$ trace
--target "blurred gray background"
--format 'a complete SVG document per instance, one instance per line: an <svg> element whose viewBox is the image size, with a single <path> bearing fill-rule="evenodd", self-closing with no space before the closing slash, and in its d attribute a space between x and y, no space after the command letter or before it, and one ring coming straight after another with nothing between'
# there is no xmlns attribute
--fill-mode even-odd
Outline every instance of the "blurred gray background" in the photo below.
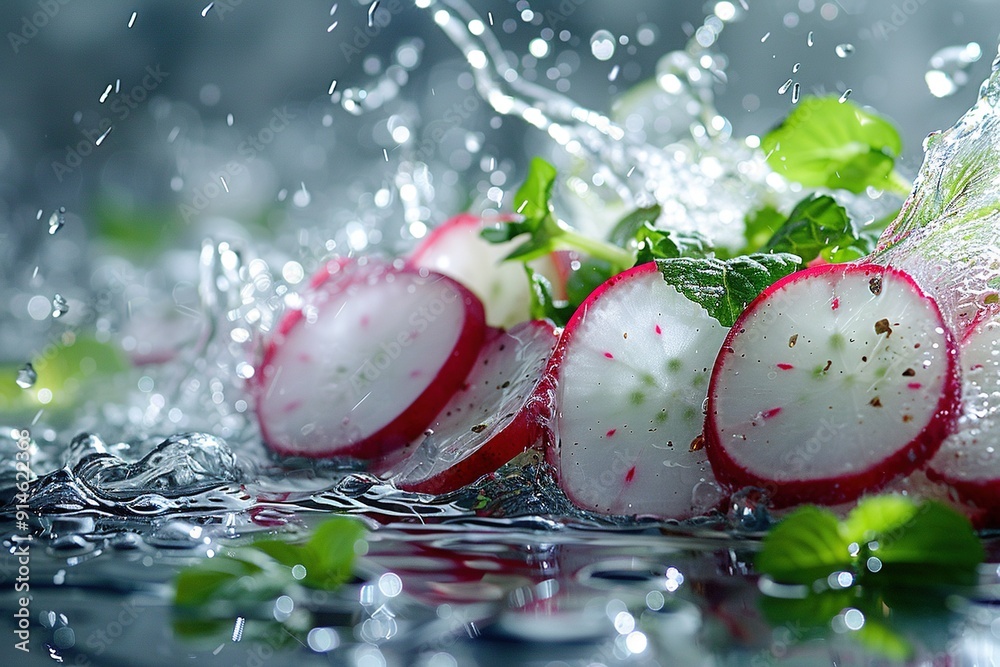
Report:
<svg viewBox="0 0 1000 667"><path fill-rule="evenodd" d="M336 218L335 208L351 209L360 200L343 201L340 180L392 169L382 158L377 132L390 114L416 109L430 120L468 66L414 0L383 0L373 13L376 30L368 30L368 0L278 2L163 0L132 3L73 0L15 0L0 5L0 273L7 286L27 284L46 235L48 217L61 206L68 208L63 241L83 248L102 224L152 238L164 227L186 224L185 204L201 216L214 213L221 176L252 204L236 211L248 216L266 215L266 205L302 189L310 196L298 214ZM653 75L660 56L683 46L707 15L735 8L740 17L727 25L714 48L728 57L728 84L716 86L718 108L732 121L736 135L764 132L790 109L790 95L777 92L789 77L800 83L803 94L852 90L852 99L887 114L902 128L905 144L903 170L913 173L921 161L920 140L930 131L949 126L974 100L978 84L988 73L1000 28L1000 3L995 0L747 0L749 12L734 2L643 0L474 0L471 5L494 20L492 31L538 82L604 112L618 93ZM420 60L406 71L396 97L370 113L355 117L327 93L334 79L340 92L375 81L414 38ZM485 138L517 173L537 146L539 132L510 117ZM932 55L947 47L963 47L977 43L982 57L956 67L954 94L933 96L925 79ZM591 36L602 28L620 39L613 56L601 61L591 51ZM529 44L548 28L553 48L542 58L529 57ZM281 124L283 108L294 131L267 134L263 128ZM225 165L248 166L247 174L227 174ZM555 80L545 74L557 65L565 69ZM98 147L92 145L108 126L114 126ZM247 139L270 139L247 149ZM324 198L326 192L340 192L337 202ZM526 8L534 10L534 20L524 20Z"/></svg>

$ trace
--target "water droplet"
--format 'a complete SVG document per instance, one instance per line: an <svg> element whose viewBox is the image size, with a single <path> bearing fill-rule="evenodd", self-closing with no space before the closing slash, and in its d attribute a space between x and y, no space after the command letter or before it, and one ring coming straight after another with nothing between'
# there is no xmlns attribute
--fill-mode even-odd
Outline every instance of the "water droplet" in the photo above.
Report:
<svg viewBox="0 0 1000 667"><path fill-rule="evenodd" d="M838 101L842 103L846 102L852 92L852 89L848 88L844 92L841 96Z"/></svg>
<svg viewBox="0 0 1000 667"><path fill-rule="evenodd" d="M952 46L941 49L931 56L929 63L930 68L925 74L925 81L931 94L939 98L950 96L958 91L969 82L968 68L982 57L982 51L978 43L971 42L965 45Z"/></svg>
<svg viewBox="0 0 1000 667"><path fill-rule="evenodd" d="M37 380L37 373L32 364L28 362L18 370L16 381L17 385L23 389L28 389L32 387Z"/></svg>
<svg viewBox="0 0 1000 667"><path fill-rule="evenodd" d="M339 22L340 21L334 21L332 24L331 23L327 29L328 33L332 32L337 26Z"/></svg>
<svg viewBox="0 0 1000 667"><path fill-rule="evenodd" d="M234 117L232 113L227 114L227 125L231 127L233 126L234 122Z"/></svg>
<svg viewBox="0 0 1000 667"><path fill-rule="evenodd" d="M792 68L792 73L797 73L801 67L801 63L795 63Z"/></svg>
<svg viewBox="0 0 1000 667"><path fill-rule="evenodd" d="M331 83L329 88L328 91L328 95L332 95L334 92L337 84L337 80L334 79Z"/></svg>
<svg viewBox="0 0 1000 667"><path fill-rule="evenodd" d="M599 60L603 61L607 61L614 55L615 47L615 38L609 31L601 29L595 32L592 36L590 40L592 54Z"/></svg>
<svg viewBox="0 0 1000 667"><path fill-rule="evenodd" d="M813 31L809 31L807 35L807 46L811 48L814 44L814 33Z"/></svg>
<svg viewBox="0 0 1000 667"><path fill-rule="evenodd" d="M51 236L59 231L65 224L65 215L66 211L65 207L60 207L58 210L53 212L49 219L48 223L49 227L48 232Z"/></svg>
<svg viewBox="0 0 1000 667"><path fill-rule="evenodd" d="M843 43L835 46L835 52L838 57L842 58L846 58L853 54L855 50L854 45L849 43Z"/></svg>
<svg viewBox="0 0 1000 667"><path fill-rule="evenodd" d="M54 297L52 303L52 318L58 318L65 314L69 311L69 307L65 298L61 295L57 293Z"/></svg>
<svg viewBox="0 0 1000 667"><path fill-rule="evenodd" d="M800 88L800 83L795 83L792 88L791 103L796 105L799 100Z"/></svg>
<svg viewBox="0 0 1000 667"><path fill-rule="evenodd" d="M209 2L203 9L201 12L201 15L203 18L207 16L208 12L211 11L212 7L214 6L214 2Z"/></svg>
<svg viewBox="0 0 1000 667"><path fill-rule="evenodd" d="M790 78L778 88L777 92L782 95L786 93L791 86L794 81Z"/></svg>
<svg viewBox="0 0 1000 667"><path fill-rule="evenodd" d="M380 3L379 0L374 0L369 7L367 15L368 27L374 27L374 15L377 10Z"/></svg>
<svg viewBox="0 0 1000 667"><path fill-rule="evenodd" d="M127 28L131 29L134 25L137 17L137 12L133 11L129 20Z"/></svg>
<svg viewBox="0 0 1000 667"><path fill-rule="evenodd" d="M112 91L112 84L108 84L105 90L100 97L98 101L102 104L105 102Z"/></svg>
<svg viewBox="0 0 1000 667"><path fill-rule="evenodd" d="M610 72L608 76L608 81L615 81L619 73L619 65L615 65Z"/></svg>
<svg viewBox="0 0 1000 667"><path fill-rule="evenodd" d="M100 146L111 132L113 130L113 126L110 126L104 133L99 136L95 142L95 146Z"/></svg>

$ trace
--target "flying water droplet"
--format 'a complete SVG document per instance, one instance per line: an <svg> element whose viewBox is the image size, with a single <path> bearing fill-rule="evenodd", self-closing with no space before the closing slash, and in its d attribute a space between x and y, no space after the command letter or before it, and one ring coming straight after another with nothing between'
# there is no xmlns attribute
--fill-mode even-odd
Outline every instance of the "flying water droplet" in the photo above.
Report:
<svg viewBox="0 0 1000 667"><path fill-rule="evenodd" d="M608 76L608 81L615 81L619 73L619 65L615 65L610 72Z"/></svg>
<svg viewBox="0 0 1000 667"><path fill-rule="evenodd" d="M925 74L925 81L931 94L939 98L950 96L966 85L969 81L968 68L982 57L982 51L978 43L971 42L965 45L952 46L941 49L931 56L929 63L930 68Z"/></svg>
<svg viewBox="0 0 1000 667"><path fill-rule="evenodd" d="M846 58L850 56L854 53L855 49L854 45L849 43L838 44L835 48L836 55L840 58Z"/></svg>
<svg viewBox="0 0 1000 667"><path fill-rule="evenodd" d="M49 226L48 231L49 235L53 235L59 231L65 224L65 215L66 211L65 207L60 207L58 210L53 212L48 221Z"/></svg>
<svg viewBox="0 0 1000 667"><path fill-rule="evenodd" d="M814 44L814 33L813 31L809 31L807 35L807 46L811 48Z"/></svg>
<svg viewBox="0 0 1000 667"><path fill-rule="evenodd" d="M601 29L595 32L590 39L591 51L595 58L602 61L607 61L614 55L615 49L615 38L609 31Z"/></svg>
<svg viewBox="0 0 1000 667"><path fill-rule="evenodd" d="M367 17L368 23L368 27L374 27L374 15L377 10L380 3L379 0L374 0L369 7Z"/></svg>
<svg viewBox="0 0 1000 667"><path fill-rule="evenodd" d="M211 11L212 7L214 6L214 2L209 2L203 9L201 12L201 15L203 18L207 16L208 12Z"/></svg>
<svg viewBox="0 0 1000 667"><path fill-rule="evenodd" d="M786 82L781 85L777 90L778 94L784 95L792 85L793 81L790 77Z"/></svg>
<svg viewBox="0 0 1000 667"><path fill-rule="evenodd" d="M801 63L795 63L792 68L792 73L797 73L801 67Z"/></svg>
<svg viewBox="0 0 1000 667"><path fill-rule="evenodd" d="M99 101L102 105L106 101L112 90L112 85L108 84L105 90L101 96L100 95Z"/></svg>
<svg viewBox="0 0 1000 667"><path fill-rule="evenodd" d="M760 38L761 43L765 43L770 36L772 32L768 31Z"/></svg>
<svg viewBox="0 0 1000 667"><path fill-rule="evenodd" d="M799 101L800 87L800 83L795 83L792 89L791 102L794 106Z"/></svg>
<svg viewBox="0 0 1000 667"><path fill-rule="evenodd" d="M848 88L844 92L841 96L838 101L842 103L846 102L852 92L852 89Z"/></svg>
<svg viewBox="0 0 1000 667"><path fill-rule="evenodd" d="M58 318L65 314L69 311L69 307L65 298L61 295L57 293L54 297L52 303L52 310L53 308L52 317L54 318Z"/></svg>
<svg viewBox="0 0 1000 667"><path fill-rule="evenodd" d="M18 370L16 380L18 386L23 389L28 389L32 387L37 380L37 373L30 362L27 362Z"/></svg>
<svg viewBox="0 0 1000 667"><path fill-rule="evenodd" d="M334 21L327 29L328 33L332 32L337 26L339 22L340 21Z"/></svg>
<svg viewBox="0 0 1000 667"><path fill-rule="evenodd" d="M99 136L95 142L95 146L100 146L108 136L111 132L113 130L113 126L110 126L104 133Z"/></svg>

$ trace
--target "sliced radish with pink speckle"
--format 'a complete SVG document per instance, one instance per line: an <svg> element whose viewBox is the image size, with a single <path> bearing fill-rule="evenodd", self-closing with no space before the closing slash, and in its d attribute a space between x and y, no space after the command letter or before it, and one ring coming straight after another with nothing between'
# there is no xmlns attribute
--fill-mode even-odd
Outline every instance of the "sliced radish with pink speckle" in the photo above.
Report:
<svg viewBox="0 0 1000 667"><path fill-rule="evenodd" d="M600 513L686 518L706 512L721 499L700 438L710 368L727 330L703 309L666 284L654 263L647 263L619 274L597 288L570 318L549 367L556 384L556 443L549 451L550 460L557 469L560 486L577 506Z"/></svg>
<svg viewBox="0 0 1000 667"><path fill-rule="evenodd" d="M821 265L792 274L771 286L750 304L731 329L713 369L705 432L708 454L718 479L735 488L750 484L768 488L777 506L801 502L836 503L848 501L922 465L935 452L954 423L959 396L954 342L935 303L903 272L871 264Z"/></svg>
<svg viewBox="0 0 1000 667"><path fill-rule="evenodd" d="M519 262L503 262L504 258L520 241L495 244L486 241L479 235L487 223L482 219L470 214L461 214L450 219L432 231L414 250L407 261L415 267L433 270L458 280L482 300L486 309L488 324L507 327L529 319L530 291L524 268ZM564 293L555 262L551 257L542 257L530 263L533 268L544 275L553 283L555 297L561 298Z"/></svg>
<svg viewBox="0 0 1000 667"><path fill-rule="evenodd" d="M465 383L437 416L411 455L381 474L402 489L431 493L443 493L457 489L497 469L541 439L543 426L537 407L545 398L537 395L544 370L557 341L556 331L551 323L531 320L506 331L497 331L486 342Z"/></svg>
<svg viewBox="0 0 1000 667"><path fill-rule="evenodd" d="M961 498L996 516L1000 516L1000 408L996 396L1000 389L1000 321L993 319L979 322L961 343L959 355L963 382L962 414L953 433L945 441L927 467L928 478L946 483L954 488Z"/></svg>
<svg viewBox="0 0 1000 667"><path fill-rule="evenodd" d="M434 416L462 384L480 349L486 331L482 303L459 283L439 274L411 269L398 269L377 260L331 261L313 282L302 309L291 312L280 324L255 375L256 410L266 445L282 454L316 457L349 456L365 459L378 458L406 444L424 430Z"/></svg>

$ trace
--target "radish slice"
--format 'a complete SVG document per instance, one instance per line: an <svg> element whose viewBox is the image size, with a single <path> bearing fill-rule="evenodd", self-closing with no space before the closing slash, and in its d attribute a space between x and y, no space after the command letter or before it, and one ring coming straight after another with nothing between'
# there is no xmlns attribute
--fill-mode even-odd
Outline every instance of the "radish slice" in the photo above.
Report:
<svg viewBox="0 0 1000 667"><path fill-rule="evenodd" d="M543 428L535 405L543 399L536 394L547 362L556 344L557 336L552 323L531 320L515 327L508 332L497 331L486 342L465 383L438 415L411 456L382 474L399 488L428 493L443 493L457 489L497 469L534 444L541 438Z"/></svg>
<svg viewBox="0 0 1000 667"><path fill-rule="evenodd" d="M582 508L601 513L647 515L681 519L706 512L722 499L700 441L709 370L727 330L700 307L666 284L654 263L646 263L618 275L597 288L571 317L549 366L556 383L556 421L557 445L549 449L550 462L556 467L560 485L571 501Z"/></svg>
<svg viewBox="0 0 1000 667"><path fill-rule="evenodd" d="M482 345L485 327L482 303L461 285L442 275L410 269L397 270L382 262L331 261L313 282L302 309L288 313L268 347L255 377L256 408L265 442L278 453L311 457L352 456L364 459L378 458L416 438L464 381Z"/></svg>
<svg viewBox="0 0 1000 667"><path fill-rule="evenodd" d="M995 398L1000 386L1000 322L994 319L979 323L961 343L960 356L963 385L963 410L954 433L947 438L927 467L927 477L951 485L962 499L992 513L1000 512L1000 409Z"/></svg>
<svg viewBox="0 0 1000 667"><path fill-rule="evenodd" d="M718 479L734 487L753 485L768 488L777 507L800 502L838 503L848 501L918 467L935 452L953 425L959 396L953 340L935 303L902 271L870 264L820 265L793 274L775 283L750 304L731 329L713 369L705 436L709 456Z"/></svg>
<svg viewBox="0 0 1000 667"><path fill-rule="evenodd" d="M502 261L518 244L517 240L501 244L492 244L479 236L486 223L480 218L470 214L461 214L450 219L432 231L412 253L408 261L411 266L433 270L458 280L480 298L485 305L488 323L493 326L507 327L529 319L530 289L523 266L518 262ZM556 298L562 298L564 294L554 260L549 256L531 262L532 268L546 276L553 284Z"/></svg>

